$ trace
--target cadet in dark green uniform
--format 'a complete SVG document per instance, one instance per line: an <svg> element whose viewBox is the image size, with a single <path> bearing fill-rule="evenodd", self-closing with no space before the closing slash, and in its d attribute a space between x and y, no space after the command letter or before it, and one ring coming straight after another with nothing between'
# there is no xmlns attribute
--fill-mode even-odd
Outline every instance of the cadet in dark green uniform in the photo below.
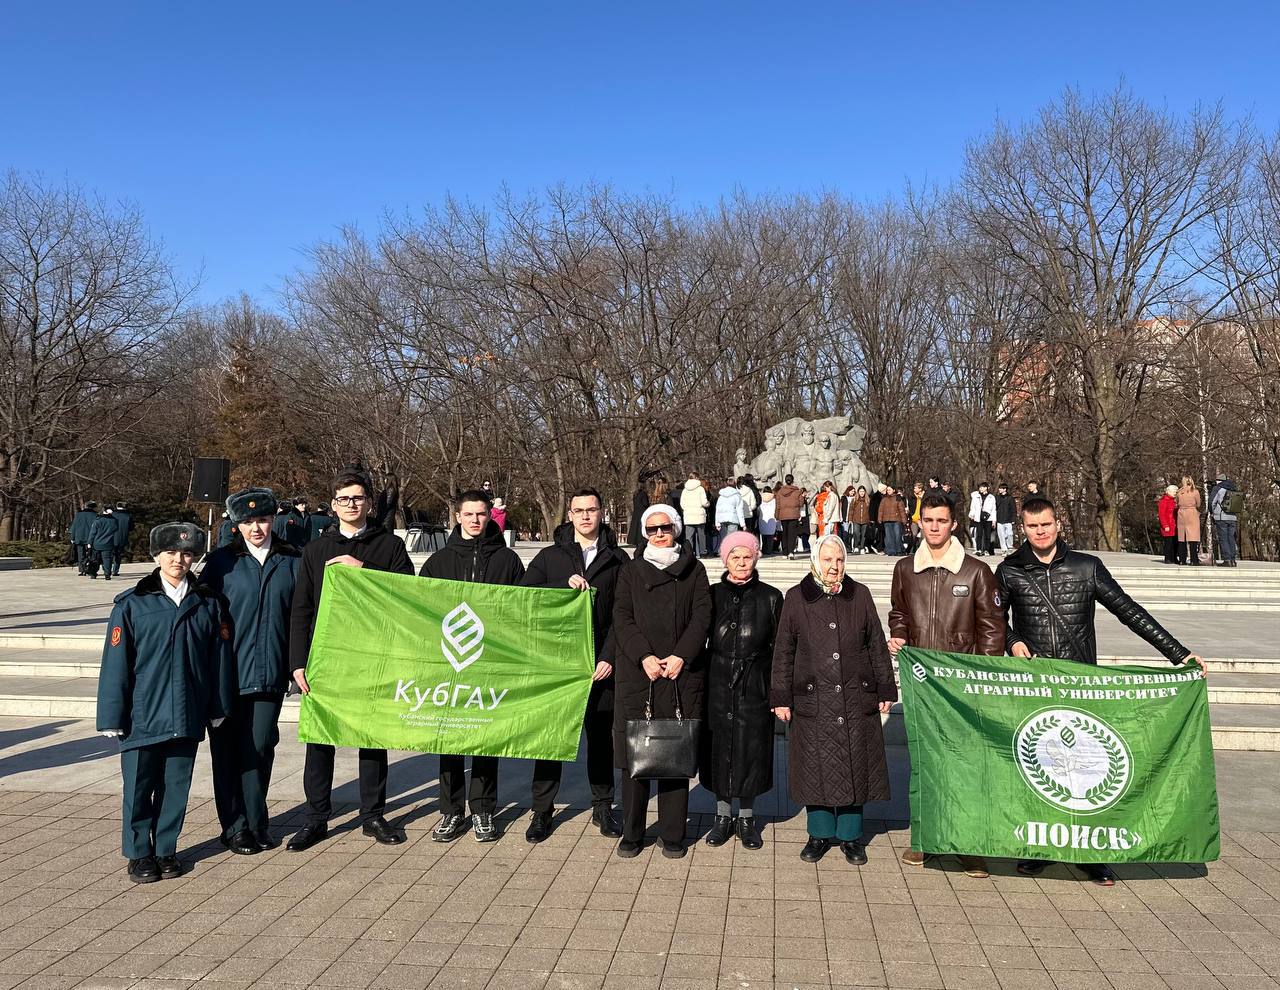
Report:
<svg viewBox="0 0 1280 990"><path fill-rule="evenodd" d="M217 531L216 540L216 548L220 549L227 546L230 546L234 539L236 533L235 526L232 524L228 513L224 511Z"/></svg>
<svg viewBox="0 0 1280 990"><path fill-rule="evenodd" d="M113 517L117 527L117 537L113 570L110 576L118 576L123 559L128 552L129 543L132 527L132 517L125 502L118 502Z"/></svg>
<svg viewBox="0 0 1280 990"><path fill-rule="evenodd" d="M70 540L75 548L78 574L82 576L86 574L87 545L89 541L89 534L93 524L97 517L96 502L89 501L75 514L70 529Z"/></svg>
<svg viewBox="0 0 1280 990"><path fill-rule="evenodd" d="M89 530L88 547L100 557L105 580L110 581L115 565L116 546L119 534L117 525L111 507L107 506L101 515L95 518ZM89 575L96 580L96 568Z"/></svg>
<svg viewBox="0 0 1280 990"><path fill-rule="evenodd" d="M159 567L117 598L109 622L98 684L96 730L120 741L123 784L123 849L130 879L142 883L179 876L184 869L175 852L185 815L196 751L208 725L218 726L231 706L233 695L230 620L220 596L188 574L193 561L205 548L205 535L198 525L175 522L157 526L150 532L150 550Z"/></svg>
<svg viewBox="0 0 1280 990"><path fill-rule="evenodd" d="M216 805L222 829L221 842L235 854L250 855L279 845L270 834L267 801L275 750L279 740L278 720L286 689L292 681L288 652L291 608L300 556L299 550L270 534L277 503L274 493L268 488L249 488L226 499L227 512L237 531L232 543L211 553L202 572L202 581L226 598L231 614L238 697L225 723L209 732Z"/></svg>

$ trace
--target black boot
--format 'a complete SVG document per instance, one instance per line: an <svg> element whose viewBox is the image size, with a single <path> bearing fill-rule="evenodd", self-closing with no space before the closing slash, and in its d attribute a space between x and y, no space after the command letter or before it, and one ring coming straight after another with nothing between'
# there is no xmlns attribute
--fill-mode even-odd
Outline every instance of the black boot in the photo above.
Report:
<svg viewBox="0 0 1280 990"><path fill-rule="evenodd" d="M830 839L811 837L800 852L800 858L804 861L810 863L816 863L823 857L830 847L831 843Z"/></svg>
<svg viewBox="0 0 1280 990"><path fill-rule="evenodd" d="M593 807L591 823L600 831L601 835L607 838L622 838L622 829L613 813L610 805L601 804Z"/></svg>
<svg viewBox="0 0 1280 990"><path fill-rule="evenodd" d="M534 811L524 837L529 843L536 844L541 842L550 836L552 815L550 811Z"/></svg>
<svg viewBox="0 0 1280 990"><path fill-rule="evenodd" d="M706 844L713 847L723 846L734 832L734 820L732 816L717 815L712 827L705 837Z"/></svg>
<svg viewBox="0 0 1280 990"><path fill-rule="evenodd" d="M860 866L866 864L867 858L864 847L861 843L854 841L844 841L839 844L846 859L851 865Z"/></svg>

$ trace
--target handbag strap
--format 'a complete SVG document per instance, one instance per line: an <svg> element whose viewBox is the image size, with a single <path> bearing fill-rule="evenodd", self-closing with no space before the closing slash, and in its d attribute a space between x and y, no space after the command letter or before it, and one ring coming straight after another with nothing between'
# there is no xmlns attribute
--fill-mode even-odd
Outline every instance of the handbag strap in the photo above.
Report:
<svg viewBox="0 0 1280 990"><path fill-rule="evenodd" d="M656 680L651 680L649 690L648 696L645 707L645 721L652 721L652 715L654 699L654 691ZM673 682L673 688L675 692L675 719L683 722L682 709L678 686L679 674Z"/></svg>

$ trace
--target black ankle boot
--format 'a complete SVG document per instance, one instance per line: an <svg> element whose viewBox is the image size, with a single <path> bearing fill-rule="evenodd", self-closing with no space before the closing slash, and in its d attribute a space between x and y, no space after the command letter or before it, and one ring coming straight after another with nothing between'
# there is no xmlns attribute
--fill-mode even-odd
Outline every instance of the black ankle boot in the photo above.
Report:
<svg viewBox="0 0 1280 990"><path fill-rule="evenodd" d="M713 847L718 847L724 845L733 833L734 827L734 819L730 816L717 815L712 827L705 837L706 844Z"/></svg>

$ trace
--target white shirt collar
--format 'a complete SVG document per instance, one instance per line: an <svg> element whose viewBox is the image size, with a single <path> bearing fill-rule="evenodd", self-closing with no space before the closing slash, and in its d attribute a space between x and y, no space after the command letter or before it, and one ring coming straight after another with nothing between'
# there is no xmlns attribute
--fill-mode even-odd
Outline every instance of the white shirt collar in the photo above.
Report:
<svg viewBox="0 0 1280 990"><path fill-rule="evenodd" d="M264 566L271 547L271 539L269 535L267 540L261 547L257 547L246 541L246 546L249 552L254 558L260 566Z"/></svg>
<svg viewBox="0 0 1280 990"><path fill-rule="evenodd" d="M367 521L366 524L359 529L349 533L345 524L339 523L339 532L342 537L348 539L353 539L361 535L368 527Z"/></svg>
<svg viewBox="0 0 1280 990"><path fill-rule="evenodd" d="M185 596L189 588L189 578L185 576L175 589L161 574L160 579L162 588L168 597L173 601L175 605L179 605Z"/></svg>

